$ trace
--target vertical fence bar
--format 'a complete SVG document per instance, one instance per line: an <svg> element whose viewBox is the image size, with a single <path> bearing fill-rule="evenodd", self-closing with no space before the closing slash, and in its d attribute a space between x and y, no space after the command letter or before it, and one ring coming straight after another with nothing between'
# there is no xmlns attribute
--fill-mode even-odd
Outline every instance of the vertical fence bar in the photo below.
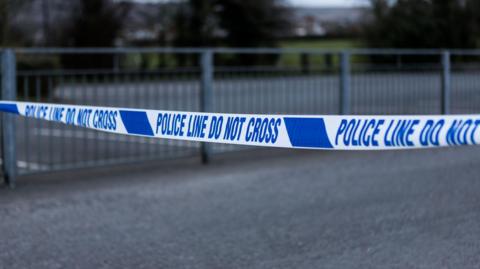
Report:
<svg viewBox="0 0 480 269"><path fill-rule="evenodd" d="M441 113L444 114L450 114L451 84L451 59L450 52L445 50L442 54L442 76L441 103Z"/></svg>
<svg viewBox="0 0 480 269"><path fill-rule="evenodd" d="M120 55L118 53L114 53L112 59L113 57L113 71L118 72L120 68L120 58L119 60Z"/></svg>
<svg viewBox="0 0 480 269"><path fill-rule="evenodd" d="M344 50L340 55L340 114L343 115L350 114L350 74L351 70L350 65L350 52Z"/></svg>
<svg viewBox="0 0 480 269"><path fill-rule="evenodd" d="M301 69L301 73L305 75L310 73L310 55L307 53L301 53L300 56Z"/></svg>
<svg viewBox="0 0 480 269"><path fill-rule="evenodd" d="M213 52L210 50L206 50L201 53L200 61L201 71L201 89L200 87L201 94L200 103L202 112L212 112L212 108L213 74ZM210 154L210 147L207 143L203 142L201 144L201 155L202 163L206 164L209 162Z"/></svg>
<svg viewBox="0 0 480 269"><path fill-rule="evenodd" d="M14 115L7 113L3 113L2 118L3 122L2 127L2 156L3 160L2 167L3 170L5 183L11 188L15 187L15 183L17 171L16 158L16 143L15 122ZM2 91L1 96L3 100L16 100L16 58L13 50L7 48L1 55L2 65L1 63L2 81Z"/></svg>

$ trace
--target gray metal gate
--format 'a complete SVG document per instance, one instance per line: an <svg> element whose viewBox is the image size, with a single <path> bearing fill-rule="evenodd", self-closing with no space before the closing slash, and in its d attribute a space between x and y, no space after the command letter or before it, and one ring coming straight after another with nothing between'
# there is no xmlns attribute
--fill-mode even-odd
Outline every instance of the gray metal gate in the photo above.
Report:
<svg viewBox="0 0 480 269"><path fill-rule="evenodd" d="M480 109L480 79L480 51L400 50L374 50L368 49L344 50L284 49L182 49L158 48L95 48L73 49L62 48L32 49L7 49L2 51L1 93L2 99L74 104L191 111L287 114L415 114L478 113ZM213 154L244 149L248 147L134 137L105 133L49 122L2 114L2 169L12 185L17 174L21 175L58 170L196 156L201 156L205 162ZM113 67L106 69L22 68L19 63L32 61L36 58L46 57L53 61L66 54L75 55L111 55ZM152 68L130 64L141 59L155 59L162 59L163 63ZM268 59L252 64L240 65L230 59ZM175 59L185 59L191 64L177 65Z"/></svg>

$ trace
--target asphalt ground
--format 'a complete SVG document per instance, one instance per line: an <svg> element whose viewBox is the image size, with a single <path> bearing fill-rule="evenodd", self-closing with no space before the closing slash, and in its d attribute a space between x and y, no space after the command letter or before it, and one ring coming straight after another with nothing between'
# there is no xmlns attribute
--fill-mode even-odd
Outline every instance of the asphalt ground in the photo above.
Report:
<svg viewBox="0 0 480 269"><path fill-rule="evenodd" d="M219 75L213 80L211 96L212 105L211 110L216 112L237 113L272 113L295 114L337 114L340 110L340 83L339 76L335 74L296 75L272 76L256 72L247 72L248 76L240 78ZM87 104L91 105L173 110L200 111L200 79L182 79L179 74L173 74L170 80L156 80L152 78L126 78L116 82L105 80L97 83L67 80L53 89L53 101L63 103ZM416 71L352 73L350 85L350 111L355 114L441 114L441 71L419 70ZM480 94L478 90L479 71L452 72L451 91L451 112L457 114L478 112L478 105Z"/></svg>
<svg viewBox="0 0 480 269"><path fill-rule="evenodd" d="M208 166L201 165L197 159L103 168L38 175L20 178L17 190L0 189L0 268L480 268L480 262L480 147L459 147L455 148L369 152L341 152L274 150L258 150L219 156Z"/></svg>

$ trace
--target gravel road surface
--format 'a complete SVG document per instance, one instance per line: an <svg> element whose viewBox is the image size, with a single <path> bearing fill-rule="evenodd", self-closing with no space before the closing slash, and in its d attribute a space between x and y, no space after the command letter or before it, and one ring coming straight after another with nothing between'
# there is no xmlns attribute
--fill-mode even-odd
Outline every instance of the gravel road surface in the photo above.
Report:
<svg viewBox="0 0 480 269"><path fill-rule="evenodd" d="M269 150L251 151L218 157L208 166L201 166L197 159L80 171L74 171L20 178L18 189L0 188L0 268L309 268L480 268L480 150L477 146L445 149L372 152L336 152Z"/></svg>

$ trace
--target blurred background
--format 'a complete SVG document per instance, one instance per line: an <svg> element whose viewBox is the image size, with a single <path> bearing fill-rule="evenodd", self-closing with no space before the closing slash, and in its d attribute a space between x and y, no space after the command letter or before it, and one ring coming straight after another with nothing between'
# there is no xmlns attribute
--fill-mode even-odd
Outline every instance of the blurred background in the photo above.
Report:
<svg viewBox="0 0 480 269"><path fill-rule="evenodd" d="M69 1L53 0L0 0L1 22L0 45L14 47L204 47L226 47L337 48L352 48L356 47L383 48L478 48L480 3L473 0L435 0L427 1L399 0L308 0L214 1L118 0L73 0ZM148 59L135 59L142 68L152 68L173 64L167 59L152 57ZM181 59L176 59L176 65L187 64ZM68 60L64 59L61 63L68 65Z"/></svg>

